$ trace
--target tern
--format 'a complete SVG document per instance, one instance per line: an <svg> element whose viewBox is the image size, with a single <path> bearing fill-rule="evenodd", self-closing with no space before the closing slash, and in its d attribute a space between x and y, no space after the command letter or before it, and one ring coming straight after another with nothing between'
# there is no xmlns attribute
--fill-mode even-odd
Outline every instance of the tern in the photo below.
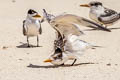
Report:
<svg viewBox="0 0 120 80"><path fill-rule="evenodd" d="M53 14L48 14L44 8L43 11L44 19L46 19L50 25L54 28L58 29L60 32L60 33L64 33L65 36L69 34L70 33L72 33L76 35L80 35L83 34L83 30L82 32L80 28L82 26L91 27L89 28L93 28L97 29L95 28L110 32L110 30L94 22L82 17L76 15L70 14L64 14L56 16L51 15Z"/></svg>
<svg viewBox="0 0 120 80"><path fill-rule="evenodd" d="M41 21L37 18L41 18L41 17L35 10L31 9L29 9L27 15L26 20L23 21L23 35L28 37L27 38L28 47L30 47L29 41L29 37L33 37L36 36L37 38L37 47L39 47L39 34L42 34Z"/></svg>
<svg viewBox="0 0 120 80"><path fill-rule="evenodd" d="M77 60L78 59L80 59L81 55L83 55L86 50L92 48L101 47L99 46L95 46L82 40L80 40L79 36L74 35L70 34L66 39L65 43L64 40L59 39L58 44L61 43L61 42L65 44L62 44L64 45L62 49L61 46L62 45L59 45L56 47L56 44L54 44L55 48L54 47L54 52L49 58L44 61L45 62L49 62L53 64L54 65L65 65L63 64L69 60L74 60L72 64L71 65L72 67ZM59 46L60 46L61 47L57 47ZM65 50L62 50L63 49Z"/></svg>
<svg viewBox="0 0 120 80"><path fill-rule="evenodd" d="M93 1L88 4L83 4L79 6L84 7L89 7L90 9L89 15L91 19L101 24L102 25L104 25L107 29L107 26L111 25L118 21L120 18L120 13L119 13L114 10L104 7L102 3L97 1Z"/></svg>

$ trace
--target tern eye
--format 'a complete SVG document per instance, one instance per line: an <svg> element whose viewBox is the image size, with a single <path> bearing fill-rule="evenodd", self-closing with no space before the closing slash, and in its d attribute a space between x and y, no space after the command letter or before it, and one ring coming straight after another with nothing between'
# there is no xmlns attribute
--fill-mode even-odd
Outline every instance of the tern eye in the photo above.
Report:
<svg viewBox="0 0 120 80"><path fill-rule="evenodd" d="M96 6L101 5L102 7L102 3L100 2L91 2L90 5L92 6Z"/></svg>
<svg viewBox="0 0 120 80"><path fill-rule="evenodd" d="M56 60L58 58L56 57L52 57Z"/></svg>
<svg viewBox="0 0 120 80"><path fill-rule="evenodd" d="M101 5L103 4L99 2L94 4L96 6Z"/></svg>
<svg viewBox="0 0 120 80"><path fill-rule="evenodd" d="M90 4L92 6L95 4Z"/></svg>
<svg viewBox="0 0 120 80"><path fill-rule="evenodd" d="M95 6L99 5L97 4L99 3L95 3Z"/></svg>
<svg viewBox="0 0 120 80"><path fill-rule="evenodd" d="M98 3L95 3L95 5L98 5Z"/></svg>

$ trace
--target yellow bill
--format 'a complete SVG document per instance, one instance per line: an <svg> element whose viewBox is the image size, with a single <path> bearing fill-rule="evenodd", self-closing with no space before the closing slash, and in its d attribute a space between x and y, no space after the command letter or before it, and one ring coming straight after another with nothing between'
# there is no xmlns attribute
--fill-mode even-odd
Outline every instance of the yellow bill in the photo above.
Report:
<svg viewBox="0 0 120 80"><path fill-rule="evenodd" d="M52 60L50 59L48 59L43 62L52 62Z"/></svg>
<svg viewBox="0 0 120 80"><path fill-rule="evenodd" d="M42 17L38 14L32 17L38 18Z"/></svg>
<svg viewBox="0 0 120 80"><path fill-rule="evenodd" d="M83 4L79 6L83 7L90 7L90 5L86 4Z"/></svg>

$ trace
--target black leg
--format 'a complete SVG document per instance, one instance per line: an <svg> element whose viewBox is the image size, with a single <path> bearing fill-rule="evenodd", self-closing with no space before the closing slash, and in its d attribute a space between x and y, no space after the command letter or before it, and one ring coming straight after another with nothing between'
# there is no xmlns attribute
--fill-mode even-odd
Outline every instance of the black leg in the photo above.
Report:
<svg viewBox="0 0 120 80"><path fill-rule="evenodd" d="M64 66L64 63L60 65L60 66Z"/></svg>
<svg viewBox="0 0 120 80"><path fill-rule="evenodd" d="M73 64L78 60L76 59L75 59L71 66L75 65Z"/></svg>
<svg viewBox="0 0 120 80"><path fill-rule="evenodd" d="M37 36L37 47L39 47L39 36Z"/></svg>
<svg viewBox="0 0 120 80"><path fill-rule="evenodd" d="M29 42L29 38L28 40L29 37L27 35L27 39L28 47L30 47Z"/></svg>

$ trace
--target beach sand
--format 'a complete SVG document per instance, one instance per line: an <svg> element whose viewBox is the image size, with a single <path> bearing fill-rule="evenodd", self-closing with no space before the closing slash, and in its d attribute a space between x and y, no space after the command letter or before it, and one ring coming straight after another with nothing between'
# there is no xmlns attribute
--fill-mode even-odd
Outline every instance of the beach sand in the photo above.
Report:
<svg viewBox="0 0 120 80"><path fill-rule="evenodd" d="M26 17L28 9L33 9L37 11L42 17L42 10L43 8L47 10L50 13L57 15L64 13L64 12L84 17L88 19L90 19L88 13L89 15L89 10L90 9L86 8L79 7L80 4L88 3L93 0L1 0L0 3L0 56L0 80L120 80L120 36L120 29L115 29L111 31L113 32L97 31L84 31L85 35L81 36L81 39L93 44L100 46L102 46L102 48L92 49L87 50L83 56L81 56L81 59L77 60L76 64L74 66L70 66L68 65L72 63L72 61L67 61L66 66L56 67L49 63L44 63L43 61L49 57L52 54L53 50L53 42L55 38L55 32L53 28L46 22L45 21L42 25L43 30L43 34L39 36L40 42L40 47L27 48L26 45L27 41L25 36L23 36L22 31L22 27L23 21ZM97 0L103 3L106 7L113 9L119 12L120 10L120 1L118 0ZM30 38L30 42L32 45L36 45L36 37L32 37L34 38ZM112 28L119 28L120 26L120 22L119 22L109 27ZM81 30L89 29L91 28L86 28L83 26L81 26Z"/></svg>

